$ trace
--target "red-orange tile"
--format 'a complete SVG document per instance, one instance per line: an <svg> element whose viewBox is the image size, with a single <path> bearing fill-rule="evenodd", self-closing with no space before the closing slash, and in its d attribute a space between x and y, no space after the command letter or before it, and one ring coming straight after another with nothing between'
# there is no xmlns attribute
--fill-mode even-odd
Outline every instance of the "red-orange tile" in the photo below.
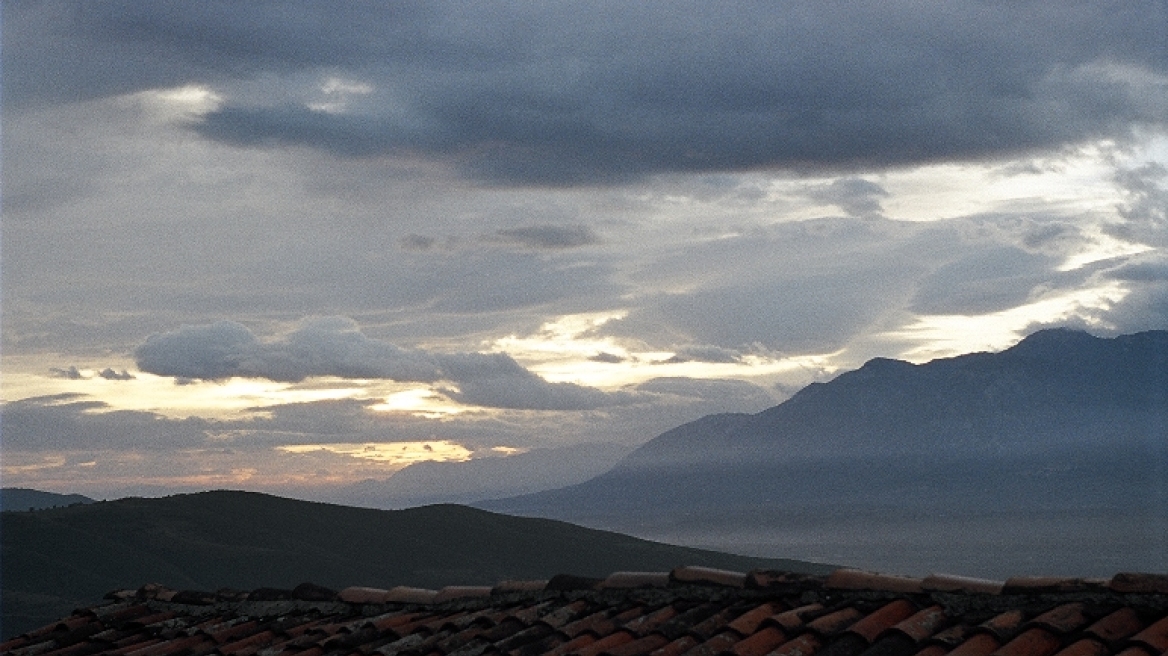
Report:
<svg viewBox="0 0 1168 656"><path fill-rule="evenodd" d="M597 656L611 648L615 648L631 642L636 638L631 634L624 631L618 631L574 652L579 656Z"/></svg>
<svg viewBox="0 0 1168 656"><path fill-rule="evenodd" d="M667 605L655 611L630 621L625 624L624 628L638 635L646 635L661 625L677 615L677 611L672 605Z"/></svg>
<svg viewBox="0 0 1168 656"><path fill-rule="evenodd" d="M856 623L863 615L859 610L853 607L848 607L823 616L807 624L807 628L821 635L832 635L841 631Z"/></svg>
<svg viewBox="0 0 1168 656"><path fill-rule="evenodd" d="M1067 647L1056 653L1056 656L1109 656L1110 651L1104 643L1098 640L1091 638L1085 638L1077 641Z"/></svg>
<svg viewBox="0 0 1168 656"><path fill-rule="evenodd" d="M1123 607L1100 619L1086 629L1087 633L1096 636L1102 641L1110 643L1133 635L1140 631L1144 626L1135 610L1130 607Z"/></svg>
<svg viewBox="0 0 1168 656"><path fill-rule="evenodd" d="M768 626L758 631L734 645L731 651L738 656L763 656L788 640L785 632L777 626Z"/></svg>
<svg viewBox="0 0 1168 656"><path fill-rule="evenodd" d="M806 618L824 609L823 605L816 603L802 606L775 615L771 618L764 621L764 625L773 623L778 625L790 634L806 625Z"/></svg>
<svg viewBox="0 0 1168 656"><path fill-rule="evenodd" d="M779 612L779 607L772 603L764 603L743 614L728 624L728 627L743 636L747 636L753 634L762 623L765 620Z"/></svg>
<svg viewBox="0 0 1168 656"><path fill-rule="evenodd" d="M1055 633L1069 633L1082 627L1089 621L1084 613L1084 603L1069 603L1061 605L1041 614L1029 622L1026 626L1040 626L1048 629Z"/></svg>
<svg viewBox="0 0 1168 656"><path fill-rule="evenodd" d="M686 635L674 640L659 648L651 652L649 656L680 656L698 644L697 640L691 636Z"/></svg>
<svg viewBox="0 0 1168 656"><path fill-rule="evenodd" d="M891 627L890 631L894 631L904 634L915 642L919 643L932 636L950 620L941 606L932 606L914 614L906 619Z"/></svg>
<svg viewBox="0 0 1168 656"><path fill-rule="evenodd" d="M988 633L978 633L956 646L953 650L949 652L949 656L987 656L995 651L1001 646L1001 642L993 635Z"/></svg>
<svg viewBox="0 0 1168 656"><path fill-rule="evenodd" d="M1046 629L1035 627L1024 631L994 652L994 656L1051 656L1060 649L1062 643L1059 637Z"/></svg>
<svg viewBox="0 0 1168 656"><path fill-rule="evenodd" d="M1024 613L1020 610L1012 610L1000 614L980 624L979 628L983 629L992 633L1000 640L1004 641L1015 635L1022 624L1024 617Z"/></svg>
<svg viewBox="0 0 1168 656"><path fill-rule="evenodd" d="M916 656L946 656L950 649L946 646L937 644L933 644L925 647L913 655Z"/></svg>
<svg viewBox="0 0 1168 656"><path fill-rule="evenodd" d="M917 607L911 602L905 599L896 599L864 617L850 626L847 631L863 638L867 643L871 644L879 634L888 628L910 617L917 611Z"/></svg>
<svg viewBox="0 0 1168 656"><path fill-rule="evenodd" d="M809 656L816 653L823 645L822 640L814 634L807 633L800 636L781 645L770 653L774 656Z"/></svg>
<svg viewBox="0 0 1168 656"><path fill-rule="evenodd" d="M670 642L668 638L660 634L651 634L628 643L607 650L608 656L638 656L652 652L664 646Z"/></svg>
<svg viewBox="0 0 1168 656"><path fill-rule="evenodd" d="M1147 646L1161 654L1168 652L1168 617L1164 617L1141 631L1131 638L1132 642L1139 643Z"/></svg>

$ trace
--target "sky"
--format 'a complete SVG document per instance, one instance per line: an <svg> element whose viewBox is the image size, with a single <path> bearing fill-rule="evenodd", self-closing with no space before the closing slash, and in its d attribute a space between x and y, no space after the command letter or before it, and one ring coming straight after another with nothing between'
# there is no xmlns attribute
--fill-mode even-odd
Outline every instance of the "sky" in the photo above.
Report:
<svg viewBox="0 0 1168 656"><path fill-rule="evenodd" d="M318 498L329 488L387 476L413 462L455 462L591 443L635 446L681 423L715 412L757 412L879 355L919 362L975 351L1000 351L1041 327L1070 326L1106 336L1168 327L1168 2L1095 2L316 2L2 1L2 180L0 250L3 484L104 497L230 487Z"/></svg>

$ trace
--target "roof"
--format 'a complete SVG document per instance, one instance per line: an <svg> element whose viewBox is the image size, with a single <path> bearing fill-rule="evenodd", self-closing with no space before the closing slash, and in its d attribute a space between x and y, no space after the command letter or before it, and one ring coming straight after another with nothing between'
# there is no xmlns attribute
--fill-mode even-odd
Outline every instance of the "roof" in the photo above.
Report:
<svg viewBox="0 0 1168 656"><path fill-rule="evenodd" d="M15 655L61 656L103 653L148 656L180 654L395 654L425 656L533 655L690 656L726 654L753 656L1157 656L1168 653L1168 574L1119 574L1109 580L1021 577L1002 582L943 575L913 578L842 569L824 577L773 571L735 572L683 566L670 572L617 572L602 580L559 575L548 581L507 581L492 587L457 586L436 590L401 587L388 590L354 587L337 592L306 583L293 590L222 591L215 593L170 590L156 585L108 594L106 605L75 611L71 617L2 643L0 652Z"/></svg>

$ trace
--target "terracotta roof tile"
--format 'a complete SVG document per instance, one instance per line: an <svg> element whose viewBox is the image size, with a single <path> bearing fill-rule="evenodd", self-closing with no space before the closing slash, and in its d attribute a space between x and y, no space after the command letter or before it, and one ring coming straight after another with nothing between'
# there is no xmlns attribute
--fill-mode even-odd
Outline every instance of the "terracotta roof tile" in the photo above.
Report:
<svg viewBox="0 0 1168 656"><path fill-rule="evenodd" d="M762 604L743 614L727 625L728 627L736 632L741 636L748 636L754 633L763 622L780 612L780 607L773 603L770 602Z"/></svg>
<svg viewBox="0 0 1168 656"><path fill-rule="evenodd" d="M1106 643L1111 643L1133 635L1143 628L1144 624L1140 619L1138 614L1132 607L1123 607L1103 617L1087 628L1086 632Z"/></svg>
<svg viewBox="0 0 1168 656"><path fill-rule="evenodd" d="M949 652L949 656L988 656L996 651L1002 644L993 634L985 633L978 633L973 635L968 639L957 645L953 650Z"/></svg>
<svg viewBox="0 0 1168 656"><path fill-rule="evenodd" d="M745 587L747 580L746 573L704 567L690 566L675 568L670 574L670 578L673 582L682 583L699 583L735 587Z"/></svg>
<svg viewBox="0 0 1168 656"><path fill-rule="evenodd" d="M1007 641L1017 633L1023 622L1025 615L1023 611L1019 609L1015 609L1001 613L987 620L979 625L976 629L991 633L1002 642Z"/></svg>
<svg viewBox="0 0 1168 656"><path fill-rule="evenodd" d="M1084 612L1084 603L1076 602L1058 606L1037 616L1026 624L1026 626L1041 626L1055 633L1068 633L1084 627L1089 621Z"/></svg>
<svg viewBox="0 0 1168 656"><path fill-rule="evenodd" d="M643 587L665 587L669 585L671 575L667 572L617 572L610 575L598 585L602 588L615 588L619 589Z"/></svg>
<svg viewBox="0 0 1168 656"><path fill-rule="evenodd" d="M416 588L346 588L337 593L307 584L292 590L265 589L251 593L173 593L161 585L144 586L128 595L110 595L108 604L75 612L69 617L3 643L0 652L14 656L82 656L113 653L140 656L192 656L209 653L274 656L324 654L399 654L403 656L533 656L546 654L590 656L772 656L1160 656L1168 651L1168 593L1157 592L1160 575L1118 575L1105 585L1092 579L1014 578L995 595L994 584L936 574L923 580L848 570L836 577L815 577L777 572L734 573L700 568L677 568L668 574L625 572L602 579L555 577L546 585L449 587L439 591Z"/></svg>
<svg viewBox="0 0 1168 656"><path fill-rule="evenodd" d="M807 624L807 628L818 634L827 636L838 633L849 627L865 615L859 610L851 605L842 609L822 616Z"/></svg>
<svg viewBox="0 0 1168 656"><path fill-rule="evenodd" d="M665 645L650 652L650 656L680 656L700 643L692 636L685 635L670 642Z"/></svg>
<svg viewBox="0 0 1168 656"><path fill-rule="evenodd" d="M915 643L920 643L936 633L938 629L948 623L949 619L941 606L935 605L918 612L891 627L888 631L901 633L909 638Z"/></svg>
<svg viewBox="0 0 1168 656"><path fill-rule="evenodd" d="M1098 640L1091 638L1084 638L1057 652L1055 656L1108 656L1111 652L1106 644Z"/></svg>
<svg viewBox="0 0 1168 656"><path fill-rule="evenodd" d="M826 583L826 587L835 589L858 590L873 590L904 593L916 593L922 591L922 579L884 574L844 568L837 570L830 575Z"/></svg>
<svg viewBox="0 0 1168 656"><path fill-rule="evenodd" d="M911 616L918 610L915 604L906 599L896 599L864 617L848 628L848 632L858 635L870 644L885 630Z"/></svg>
<svg viewBox="0 0 1168 656"><path fill-rule="evenodd" d="M662 647L670 642L668 638L660 634L651 634L617 647L610 649L605 652L609 656L638 656L652 652Z"/></svg>
<svg viewBox="0 0 1168 656"><path fill-rule="evenodd" d="M1168 574L1126 573L1121 573L1114 576L1108 584L1109 588L1117 592L1126 593L1143 593L1168 594Z"/></svg>
<svg viewBox="0 0 1168 656"><path fill-rule="evenodd" d="M784 643L779 647L770 653L776 656L810 656L818 651L823 643L821 639L814 634L808 633Z"/></svg>
<svg viewBox="0 0 1168 656"><path fill-rule="evenodd" d="M1131 638L1131 642L1151 648L1155 652L1162 654L1168 651L1168 617L1164 617L1141 631Z"/></svg>
<svg viewBox="0 0 1168 656"><path fill-rule="evenodd" d="M945 656L949 650L942 645L934 644L925 647L915 653L914 656Z"/></svg>
<svg viewBox="0 0 1168 656"><path fill-rule="evenodd" d="M750 636L737 643L730 651L737 656L763 656L787 641L788 637L781 627L771 625L760 629Z"/></svg>
<svg viewBox="0 0 1168 656"><path fill-rule="evenodd" d="M805 625L807 617L814 615L823 610L822 604L816 603L801 606L775 615L763 622L767 624L776 624L790 633L792 633Z"/></svg>
<svg viewBox="0 0 1168 656"><path fill-rule="evenodd" d="M1051 656L1060 649L1062 643L1058 636L1043 628L1036 627L1026 630L994 652L994 656Z"/></svg>
<svg viewBox="0 0 1168 656"><path fill-rule="evenodd" d="M1003 594L1015 594L1082 591L1102 588L1108 585L1108 581L1096 579L1056 577L1019 576L1008 579L1005 583L1003 589Z"/></svg>
<svg viewBox="0 0 1168 656"><path fill-rule="evenodd" d="M1000 581L944 574L932 574L921 581L921 588L926 591L964 592L992 594L1000 594L1004 587L1005 583Z"/></svg>

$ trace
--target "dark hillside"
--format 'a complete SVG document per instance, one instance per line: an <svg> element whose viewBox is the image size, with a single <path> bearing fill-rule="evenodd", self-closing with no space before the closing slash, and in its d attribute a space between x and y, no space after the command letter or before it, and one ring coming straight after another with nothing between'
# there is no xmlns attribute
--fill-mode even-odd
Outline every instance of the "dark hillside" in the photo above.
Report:
<svg viewBox="0 0 1168 656"><path fill-rule="evenodd" d="M253 493L222 491L154 499L135 498L35 512L4 513L0 562L3 590L5 635L67 613L74 607L94 603L108 591L158 582L176 589L214 590L223 587L246 589L265 587L291 588L305 581L336 588L354 585L438 587L453 584L491 584L508 578L545 578L557 574L602 575L621 570L665 570L684 563L743 570L764 566L823 572L827 567L796 562L756 559L661 544L550 520L517 518L456 505L429 506L397 511L370 510L292 500Z"/></svg>

